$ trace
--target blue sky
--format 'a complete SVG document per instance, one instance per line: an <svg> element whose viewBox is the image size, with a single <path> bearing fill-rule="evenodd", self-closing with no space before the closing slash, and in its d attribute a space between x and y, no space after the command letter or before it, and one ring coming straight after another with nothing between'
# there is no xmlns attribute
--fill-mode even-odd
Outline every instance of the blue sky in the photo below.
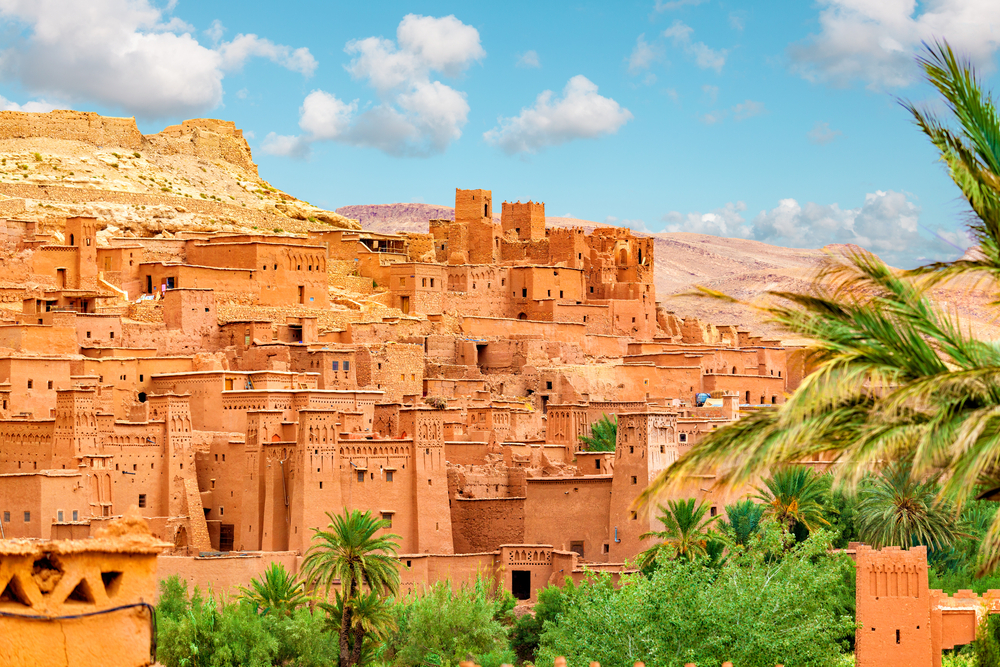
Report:
<svg viewBox="0 0 1000 667"><path fill-rule="evenodd" d="M834 242L859 242L901 267L960 254L964 208L933 152L895 99L933 100L911 60L922 39L946 37L980 67L988 85L995 83L995 53L1000 44L1000 4L994 0L763 2L705 0L539 3L382 2L378 3L107 0L0 0L2 107L13 109L73 108L135 117L146 134L197 115L229 119L247 132L263 178L319 207L398 202L452 203L454 188L490 188L497 200L542 200L548 214L625 224L649 231L697 231L807 248Z"/></svg>

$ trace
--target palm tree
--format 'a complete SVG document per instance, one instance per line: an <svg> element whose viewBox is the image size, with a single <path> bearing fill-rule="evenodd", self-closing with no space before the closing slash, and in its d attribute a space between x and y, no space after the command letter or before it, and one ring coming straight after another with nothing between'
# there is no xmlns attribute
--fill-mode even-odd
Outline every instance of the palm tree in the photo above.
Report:
<svg viewBox="0 0 1000 667"><path fill-rule="evenodd" d="M811 532L821 525L830 525L823 515L825 498L827 490L824 478L814 474L810 468L803 466L791 466L779 469L771 477L764 479L764 488L758 488L755 498L763 503L764 513L771 516L791 534L800 525Z"/></svg>
<svg viewBox="0 0 1000 667"><path fill-rule="evenodd" d="M943 473L941 493L961 507L982 485L991 490L1000 487L1000 344L977 338L956 317L941 310L928 295L928 288L942 281L972 275L995 290L1000 276L1000 121L994 101L984 91L971 66L959 59L945 42L928 45L919 61L928 80L942 96L955 129L929 111L904 102L919 128L930 138L971 209L969 231L980 247L973 256L950 262L937 262L906 273L893 270L868 252L857 251L829 257L809 293L771 293L779 302L762 308L772 321L810 341L812 372L784 405L761 410L734 424L710 433L659 477L643 495L649 500L670 488L679 488L688 476L715 472L721 484L734 486L751 480L775 466L827 454L839 479L854 487L868 474L892 461L910 457L913 475L919 478ZM1000 515L992 523L980 546L982 572L1000 564ZM717 292L702 290L705 295L732 300Z"/></svg>
<svg viewBox="0 0 1000 667"><path fill-rule="evenodd" d="M667 507L659 505L660 515L656 518L664 525L664 530L647 532L641 535L640 539L654 538L660 541L639 555L639 565L641 569L647 569L654 564L658 555L664 548L668 548L674 557L690 560L708 555L707 547L711 537L708 529L717 517L704 517L709 511L709 505L691 498L680 500L669 500Z"/></svg>
<svg viewBox="0 0 1000 667"><path fill-rule="evenodd" d="M255 607L258 613L265 614L272 612L289 616L296 609L308 603L310 599L305 593L303 583L294 575L290 575L281 563L273 563L261 576L252 580L249 588L240 587L240 600Z"/></svg>
<svg viewBox="0 0 1000 667"><path fill-rule="evenodd" d="M899 546L905 548L917 545L924 545L934 549L940 549L950 546L965 535L959 531L960 523L958 514L951 502L937 498L939 487L935 478L920 480L912 475L912 465L907 461L899 461L885 468L880 475L863 486L857 511L857 524L861 539L872 547Z"/></svg>
<svg viewBox="0 0 1000 667"><path fill-rule="evenodd" d="M605 413L602 418L593 424L590 436L579 436L579 440L584 444L587 451L598 452L606 452L615 451L616 447L617 433L617 416L608 417Z"/></svg>
<svg viewBox="0 0 1000 667"><path fill-rule="evenodd" d="M348 636L353 665L366 664L370 661L364 657L372 652L376 643L384 640L397 627L392 611L385 598L376 591L370 590L369 592L356 595L351 607L351 627L348 632ZM326 612L328 625L336 627L339 631L343 616L344 598L339 591L336 591L334 604L320 603L320 607Z"/></svg>
<svg viewBox="0 0 1000 667"><path fill-rule="evenodd" d="M399 536L394 534L376 535L381 530L390 526L388 521L375 518L371 511L352 510L348 512L345 507L344 514L335 516L326 512L330 522L326 530L314 529L312 544L305 554L303 569L306 581L316 588L322 587L327 595L335 582L339 581L341 600L340 645L340 667L352 667L360 658L364 641L354 641L350 647L349 634L353 629L356 636L358 626L363 629L363 624L354 622L353 614L364 605L362 586L366 584L371 592L380 596L391 596L398 592L400 578L396 556Z"/></svg>
<svg viewBox="0 0 1000 667"><path fill-rule="evenodd" d="M717 526L720 533L728 544L732 546L746 546L752 537L758 533L766 510L765 506L750 499L744 499L725 507L727 519L718 521Z"/></svg>

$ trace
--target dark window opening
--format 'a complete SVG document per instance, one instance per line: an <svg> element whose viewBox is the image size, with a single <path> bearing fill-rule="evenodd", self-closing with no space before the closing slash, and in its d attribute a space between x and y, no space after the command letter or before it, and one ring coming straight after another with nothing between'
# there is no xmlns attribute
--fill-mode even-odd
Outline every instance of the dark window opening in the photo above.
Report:
<svg viewBox="0 0 1000 667"><path fill-rule="evenodd" d="M234 533L235 531L234 524L220 524L219 550L225 552L232 551L234 543Z"/></svg>
<svg viewBox="0 0 1000 667"><path fill-rule="evenodd" d="M357 473L357 480L359 483L364 482L364 474L365 474L363 470L358 470Z"/></svg>
<svg viewBox="0 0 1000 667"><path fill-rule="evenodd" d="M584 541L572 541L570 544L570 551L577 553L582 560L584 557Z"/></svg>
<svg viewBox="0 0 1000 667"><path fill-rule="evenodd" d="M145 508L146 506L146 494L139 494L138 501L138 507L141 508Z"/></svg>

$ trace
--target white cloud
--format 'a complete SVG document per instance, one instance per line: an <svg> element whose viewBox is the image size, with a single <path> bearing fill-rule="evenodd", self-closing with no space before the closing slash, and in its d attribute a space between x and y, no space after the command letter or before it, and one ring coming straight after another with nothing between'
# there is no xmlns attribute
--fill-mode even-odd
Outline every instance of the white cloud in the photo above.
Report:
<svg viewBox="0 0 1000 667"><path fill-rule="evenodd" d="M760 211L749 224L742 215L747 208L743 202L732 203L708 213L693 212L686 214L672 212L664 216L667 232L685 231L741 238L749 238L775 245L799 248L819 248L829 244L855 244L873 251L894 266L909 267L938 258L956 256L973 244L965 233L938 229L932 237L921 235L919 222L920 210L903 192L877 191L866 195L861 205L855 208L842 208L837 204L800 203L791 198L781 200L773 209Z"/></svg>
<svg viewBox="0 0 1000 667"><path fill-rule="evenodd" d="M651 44L645 40L645 34L640 34L636 40L636 44L628 59L628 70L630 74L634 75L648 68L655 62L661 59L663 54L662 47L656 44Z"/></svg>
<svg viewBox="0 0 1000 667"><path fill-rule="evenodd" d="M292 49L287 46L275 44L269 40L261 38L254 34L239 34L230 42L224 43L220 46L218 51L221 57L221 67L225 70L238 70L242 68L246 61L253 57L264 57L292 71L298 72L308 77L313 74L318 64L307 48Z"/></svg>
<svg viewBox="0 0 1000 667"><path fill-rule="evenodd" d="M745 11L734 11L729 13L728 17L728 21L732 29L742 32L744 30L746 13Z"/></svg>
<svg viewBox="0 0 1000 667"><path fill-rule="evenodd" d="M441 152L460 137L470 109L465 94L430 78L435 72L454 77L485 56L477 30L452 16L437 18L409 14L399 23L395 42L381 37L372 37L348 42L344 51L353 57L347 68L354 77L366 81L378 94L380 101L359 111L358 101L346 102L323 90L314 90L305 99L300 109L299 125L305 134L294 136L270 134L262 147L267 153L296 157L307 157L312 144L318 141L336 141L351 145L375 148L391 155L404 156L424 156Z"/></svg>
<svg viewBox="0 0 1000 667"><path fill-rule="evenodd" d="M708 1L706 0L656 0L655 7L655 12L661 12L678 9L684 6L696 6Z"/></svg>
<svg viewBox="0 0 1000 667"><path fill-rule="evenodd" d="M811 143L822 145L828 144L842 134L839 130L832 130L828 122L818 122L814 126L807 134Z"/></svg>
<svg viewBox="0 0 1000 667"><path fill-rule="evenodd" d="M68 108L64 105L54 104L43 99L30 101L23 104L17 104L0 96L0 110L7 111L19 111L26 112L45 113L57 109L63 109Z"/></svg>
<svg viewBox="0 0 1000 667"><path fill-rule="evenodd" d="M530 50L524 53L519 55L516 62L516 66L520 68L540 68L541 66L540 59L536 51Z"/></svg>
<svg viewBox="0 0 1000 667"><path fill-rule="evenodd" d="M819 16L820 32L789 48L794 70L809 80L844 85L858 79L875 90L909 85L918 79L919 73L913 57L922 42L945 38L960 52L984 69L993 69L992 56L1000 46L1000 33L995 29L1000 22L1000 4L994 0L934 0L917 4L912 0L885 0L874 2L859 0L822 0L824 6Z"/></svg>
<svg viewBox="0 0 1000 667"><path fill-rule="evenodd" d="M741 213L746 210L746 203L739 201L734 203L730 202L723 207L707 213L693 212L684 215L675 211L663 216L666 223L666 232L689 232L729 237L745 238L750 236L751 230L745 223Z"/></svg>
<svg viewBox="0 0 1000 667"><path fill-rule="evenodd" d="M524 153L534 153L543 148L582 138L593 138L606 134L613 134L634 116L611 98L598 95L598 86L582 75L576 75L565 86L562 98L556 98L552 91L546 90L538 96L533 106L522 110L518 117L500 118L498 126L485 133L484 138L488 143L498 146L507 154Z"/></svg>
<svg viewBox="0 0 1000 667"><path fill-rule="evenodd" d="M732 109L734 117L737 121L760 115L766 112L764 103L747 99L743 102L736 104Z"/></svg>
<svg viewBox="0 0 1000 667"><path fill-rule="evenodd" d="M225 28L220 20L216 19L215 18L209 28L203 32L212 40L213 44L217 44L222 38L225 32Z"/></svg>
<svg viewBox="0 0 1000 667"><path fill-rule="evenodd" d="M719 123L723 121L731 115L737 121L741 121L759 115L765 114L767 111L764 103L747 99L743 102L739 103L728 109L714 110L701 115L699 117L701 121L709 125ZM703 86L703 90L710 102L713 102L718 92L718 88L713 86Z"/></svg>
<svg viewBox="0 0 1000 667"><path fill-rule="evenodd" d="M66 100L93 102L117 108L147 118L195 114L218 106L222 100L224 71L242 66L248 57L263 56L299 73L310 74L316 64L306 49L292 49L249 35L211 49L203 46L192 36L193 28L177 18L169 16L173 3L162 9L145 0L0 0L0 18L20 32L15 43L0 55L0 73L35 94ZM222 26L214 24L208 36L221 38Z"/></svg>
<svg viewBox="0 0 1000 667"><path fill-rule="evenodd" d="M683 50L688 57L693 58L698 66L703 69L713 69L720 73L725 62L728 51L723 49L715 50L700 42L693 42L691 38L694 29L679 20L675 20L672 26L663 32L663 36L671 39L674 46Z"/></svg>

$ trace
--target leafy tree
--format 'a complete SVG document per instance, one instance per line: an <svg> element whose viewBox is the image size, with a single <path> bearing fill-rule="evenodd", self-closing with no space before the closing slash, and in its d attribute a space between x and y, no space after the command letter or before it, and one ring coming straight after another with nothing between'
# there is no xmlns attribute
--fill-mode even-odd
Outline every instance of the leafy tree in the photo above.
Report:
<svg viewBox="0 0 1000 667"><path fill-rule="evenodd" d="M925 545L933 549L942 549L950 546L963 536L960 529L957 513L951 503L937 498L939 488L935 478L925 480L917 479L912 473L912 466L905 460L887 466L881 473L862 487L858 509L858 528L862 540L873 547L898 546L905 548L917 545Z"/></svg>
<svg viewBox="0 0 1000 667"><path fill-rule="evenodd" d="M573 580L567 577L563 587L549 586L538 591L536 603L532 611L523 615L517 619L512 632L511 643L519 661L523 664L535 662L541 636L546 623L553 623L557 621L564 608L567 597L573 594L574 586Z"/></svg>
<svg viewBox="0 0 1000 667"><path fill-rule="evenodd" d="M590 436L579 436L579 439L585 446L586 451L601 452L608 452L615 451L617 439L617 418L615 414L610 418L605 414L603 417L592 425Z"/></svg>
<svg viewBox="0 0 1000 667"><path fill-rule="evenodd" d="M339 628L340 650L340 667L351 667L359 663L364 645L363 623L355 624L352 618L355 609L361 602L363 585L381 595L396 595L399 585L398 563L396 557L399 536L394 534L376 535L379 531L390 526L387 521L375 518L371 511L354 510L349 512L345 509L342 515L326 514L329 519L328 530L314 529L313 543L307 551L303 563L303 570L306 581L328 593L334 582L339 580L341 585L341 619ZM360 627L362 635L360 642L357 638Z"/></svg>
<svg viewBox="0 0 1000 667"><path fill-rule="evenodd" d="M272 612L290 616L293 611L309 602L309 598L304 592L303 583L294 575L289 574L281 563L274 562L261 576L253 579L249 588L240 587L240 599L244 602L251 605L258 613L265 614Z"/></svg>
<svg viewBox="0 0 1000 667"><path fill-rule="evenodd" d="M369 664L373 659L381 642L385 640L396 627L395 620L391 606L377 591L372 590L366 593L359 593L355 596L350 617L351 626L348 632L348 643L352 656L357 652L358 658L356 664ZM327 614L327 624L339 633L344 607L344 596L336 590L334 604L320 603L320 607Z"/></svg>
<svg viewBox="0 0 1000 667"><path fill-rule="evenodd" d="M784 405L761 410L730 426L708 434L645 492L650 499L688 476L714 469L724 484L742 484L778 464L810 459L823 452L839 461L836 475L853 485L886 462L912 456L913 474L920 478L942 472L942 494L960 505L971 498L980 484L991 490L1000 487L1000 345L977 337L956 317L938 307L927 293L932 285L958 277L978 278L995 291L1000 277L1000 120L994 100L985 92L971 65L957 57L947 43L930 44L919 61L929 83L938 90L948 111L946 119L908 102L903 105L931 141L971 209L969 231L979 246L977 252L956 261L933 263L905 274L890 268L870 253L856 251L830 257L809 293L772 293L778 303L762 308L770 318L793 334L811 340L811 364L814 369ZM1000 519L996 518L981 543L981 571L990 570L1000 564ZM727 299L724 295L704 289L704 294Z"/></svg>
<svg viewBox="0 0 1000 667"><path fill-rule="evenodd" d="M709 504L689 498L681 500L669 500L667 506L659 505L660 515L656 518L664 525L664 530L647 532L640 535L640 539L655 539L660 541L639 555L639 568L646 570L654 564L665 549L668 558L681 558L689 560L708 556L707 548L710 540L709 528L716 517L705 517L709 510Z"/></svg>
<svg viewBox="0 0 1000 667"><path fill-rule="evenodd" d="M514 656L508 645L508 627L501 621L507 607L507 600L493 591L490 583L480 578L474 584L454 587L447 581L437 582L422 593L409 597L396 605L397 632L386 641L384 661L399 667L414 667L426 665L439 665L443 667L455 667L470 656L481 664L496 661L514 663ZM484 660L484 656L493 656L494 660Z"/></svg>
<svg viewBox="0 0 1000 667"><path fill-rule="evenodd" d="M853 567L847 556L830 553L829 533L818 531L777 559L766 558L754 550L732 556L716 570L702 561L666 560L649 576L627 575L619 587L606 575L595 576L569 592L557 620L545 624L536 664L547 664L562 654L572 666L597 661L604 667L630 667L635 661L677 667L689 662L710 665L729 660L738 665L758 666L782 664L828 667L840 665L854 628L853 616L838 595L847 572L853 578Z"/></svg>
<svg viewBox="0 0 1000 667"><path fill-rule="evenodd" d="M725 507L727 519L718 521L717 526L718 530L728 545L746 547L753 536L757 534L760 529L762 520L765 514L766 507L747 498Z"/></svg>
<svg viewBox="0 0 1000 667"><path fill-rule="evenodd" d="M824 516L824 503L827 493L826 480L805 466L790 466L781 468L763 480L764 487L757 489L756 499L760 500L767 513L792 534L800 526L811 532L821 525L829 525Z"/></svg>

